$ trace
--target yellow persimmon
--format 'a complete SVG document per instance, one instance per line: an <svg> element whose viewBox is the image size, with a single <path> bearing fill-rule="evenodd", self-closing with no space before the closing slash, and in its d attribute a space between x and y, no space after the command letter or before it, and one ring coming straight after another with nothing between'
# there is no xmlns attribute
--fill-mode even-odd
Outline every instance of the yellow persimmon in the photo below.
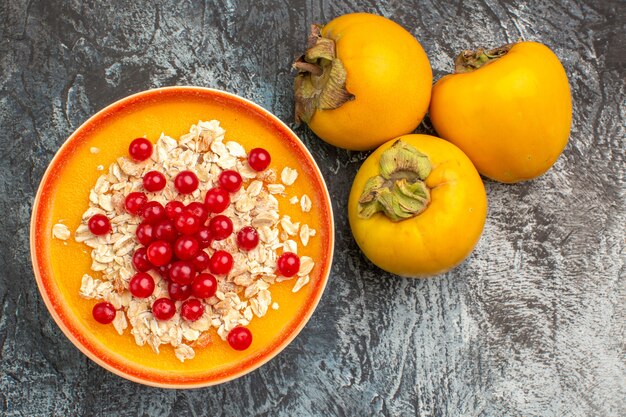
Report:
<svg viewBox="0 0 626 417"><path fill-rule="evenodd" d="M342 15L323 26L313 25L307 51L293 66L299 71L295 81L296 119L307 123L318 136L330 144L347 149L358 150L372 149L393 138L413 131L422 120L428 108L431 93L432 73L428 58L418 41L405 29L391 20L376 15L364 13Z"/></svg>
<svg viewBox="0 0 626 417"><path fill-rule="evenodd" d="M539 177L553 165L567 144L572 117L572 104L567 76L558 58L547 46L533 42L520 42L491 50L464 51L456 60L455 74L446 75L434 85L430 109L430 118L438 135L460 147L473 162L480 173L499 182L512 183Z"/></svg>
<svg viewBox="0 0 626 417"><path fill-rule="evenodd" d="M414 134L399 137L382 145L366 159L356 176L351 191L348 204L349 221L355 240L365 255L380 268L395 274L408 277L423 277L445 272L459 264L470 254L480 238L486 218L487 200L482 180L468 157L455 145L434 136Z"/></svg>

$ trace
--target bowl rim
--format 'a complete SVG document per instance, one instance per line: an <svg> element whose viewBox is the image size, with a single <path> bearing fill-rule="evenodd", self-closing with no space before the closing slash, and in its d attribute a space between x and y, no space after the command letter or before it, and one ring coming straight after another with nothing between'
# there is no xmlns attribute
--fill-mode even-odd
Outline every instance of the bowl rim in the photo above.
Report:
<svg viewBox="0 0 626 417"><path fill-rule="evenodd" d="M243 376L257 369L275 357L297 337L308 322L316 309L323 294L329 278L334 256L335 226L332 202L325 179L315 159L299 137L285 123L272 113L254 102L236 94L213 88L183 85L185 86L171 86L149 89L126 96L106 106L91 116L70 134L57 150L48 165L39 183L31 211L29 240L31 261L35 278L39 292L49 312L57 325L74 346L94 362L109 371L128 380L145 385L154 387L180 389L199 388L221 384ZM261 355L248 361L249 365L235 368L232 373L216 375L210 379L196 382L160 382L157 378L149 379L128 373L114 366L91 350L70 331L69 326L58 312L51 298L51 294L44 283L38 258L37 239L37 222L42 213L41 200L44 188L49 181L53 167L57 166L64 150L80 137L81 133L101 118L144 96L158 95L162 92L178 92L185 93L198 92L215 96L220 96L239 102L245 106L251 108L278 125L293 141L304 155L308 157L323 189L321 193L324 197L328 206L328 218L329 234L326 253L328 257L320 277L322 281L293 330L276 345Z"/></svg>

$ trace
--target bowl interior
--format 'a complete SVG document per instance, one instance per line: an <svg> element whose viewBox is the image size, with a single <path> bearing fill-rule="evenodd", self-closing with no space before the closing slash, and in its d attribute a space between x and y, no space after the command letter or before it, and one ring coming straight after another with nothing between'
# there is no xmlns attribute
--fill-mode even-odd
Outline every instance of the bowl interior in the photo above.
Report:
<svg viewBox="0 0 626 417"><path fill-rule="evenodd" d="M97 363L126 378L146 384L164 387L191 387L211 385L238 377L258 367L277 354L297 335L314 310L325 286L332 260L333 242L333 222L330 200L322 177L312 157L296 136L279 120L256 105L234 95L214 90L190 87L172 87L139 93L115 103L96 114L72 134L53 159L41 183L34 205L31 229L31 251L37 284L48 308L59 326L75 345ZM79 298L78 292L83 274L88 273L96 278L99 274L90 272L91 259L88 247L74 241L73 235L88 204L89 192L96 180L117 157L127 155L128 144L134 137L145 136L155 142L162 132L176 139L185 132L199 120L217 119L226 130L225 141L236 140L248 150L261 145L272 153L272 166L279 172L285 166L296 168L300 174L296 183L287 189L287 196L279 197L280 213L290 215L316 229L317 233L306 248L299 245L299 255L309 255L317 262L310 283L294 294L291 290L294 280L276 284L271 287L272 299L279 304L278 310L270 310L265 317L253 319L249 326L254 335L254 343L247 351L239 352L231 349L214 334L211 346L196 350L196 358L182 363L176 359L170 346L162 346L160 354L154 354L149 346L138 347L128 329L124 335L118 335L112 327L99 325L92 319L91 310L96 301ZM65 242L52 238L51 229L58 221L68 225L73 237ZM288 204L288 198L307 194L314 202L310 213L301 213L299 205Z"/></svg>

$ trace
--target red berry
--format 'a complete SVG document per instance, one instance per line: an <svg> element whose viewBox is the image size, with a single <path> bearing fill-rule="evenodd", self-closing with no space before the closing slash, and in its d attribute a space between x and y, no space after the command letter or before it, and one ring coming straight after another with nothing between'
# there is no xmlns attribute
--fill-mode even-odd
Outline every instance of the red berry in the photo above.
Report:
<svg viewBox="0 0 626 417"><path fill-rule="evenodd" d="M200 220L190 212L185 211L175 218L175 226L178 231L183 234L188 235L192 235L196 233L199 229L201 225Z"/></svg>
<svg viewBox="0 0 626 417"><path fill-rule="evenodd" d="M183 302L181 306L181 315L185 320L190 321L196 321L201 318L204 312L204 307L201 301L196 299L191 299Z"/></svg>
<svg viewBox="0 0 626 417"><path fill-rule="evenodd" d="M295 254L291 252L285 252L278 258L277 263L278 269L281 274L286 277L291 277L295 275L299 271L300 265L300 261L299 257Z"/></svg>
<svg viewBox="0 0 626 417"><path fill-rule="evenodd" d="M153 145L148 139L144 138L136 138L130 143L129 148L129 153L132 159L139 161L143 161L147 159L152 155L153 149Z"/></svg>
<svg viewBox="0 0 626 417"><path fill-rule="evenodd" d="M129 290L132 295L139 298L146 298L150 296L154 291L155 285L154 280L151 275L145 272L137 272L131 279L129 283Z"/></svg>
<svg viewBox="0 0 626 417"><path fill-rule="evenodd" d="M259 241L259 236L257 231L254 227L250 226L246 226L239 231L237 235L237 243L239 248L246 251L249 251L253 249L258 245Z"/></svg>
<svg viewBox="0 0 626 417"><path fill-rule="evenodd" d="M194 258L200 249L199 243L195 238L191 236L187 236L183 235L176 240L173 247L174 248L174 252L178 259L183 260L188 260Z"/></svg>
<svg viewBox="0 0 626 417"><path fill-rule="evenodd" d="M111 225L109 219L105 215L101 214L95 214L89 219L88 223L88 227L91 232L95 235L103 235L111 231Z"/></svg>
<svg viewBox="0 0 626 417"><path fill-rule="evenodd" d="M226 170L221 173L218 180L221 187L226 190L230 192L237 192L241 187L242 183L242 179L241 175L237 172L233 170Z"/></svg>
<svg viewBox="0 0 626 417"><path fill-rule="evenodd" d="M152 311L155 318L159 320L168 320L174 316L176 312L176 308L175 303L171 300L167 298L159 298L153 303L152 307Z"/></svg>
<svg viewBox="0 0 626 417"><path fill-rule="evenodd" d="M229 194L225 189L218 187L213 187L207 191L205 199L205 204L208 210L213 213L221 213L227 208L230 203L230 199Z"/></svg>
<svg viewBox="0 0 626 417"><path fill-rule="evenodd" d="M165 188L166 184L166 180L165 176L161 173L157 171L150 171L144 175L143 179L143 183L144 187L147 191L154 192L159 191Z"/></svg>
<svg viewBox="0 0 626 417"><path fill-rule="evenodd" d="M165 207L166 215L170 220L173 220L185 210L185 206L182 202L178 201L171 201L167 203Z"/></svg>
<svg viewBox="0 0 626 417"><path fill-rule="evenodd" d="M126 196L125 201L125 207L128 212L132 214L139 214L144 206L148 201L146 194L142 192L132 192Z"/></svg>
<svg viewBox="0 0 626 417"><path fill-rule="evenodd" d="M238 350L245 350L251 345L252 341L252 336L251 331L244 327L236 327L230 331L227 337L228 342L233 349Z"/></svg>
<svg viewBox="0 0 626 417"><path fill-rule="evenodd" d="M199 219L202 224L203 224L208 220L209 212L205 205L199 202L193 202L188 204L185 210L191 213Z"/></svg>
<svg viewBox="0 0 626 417"><path fill-rule="evenodd" d="M154 228L151 224L146 222L142 222L136 229L136 238L142 245L146 246L155 240L154 232Z"/></svg>
<svg viewBox="0 0 626 417"><path fill-rule="evenodd" d="M163 241L155 241L148 246L147 251L147 255L148 259L153 265L157 266L161 266L165 265L169 263L172 257L172 251L171 247L167 242Z"/></svg>
<svg viewBox="0 0 626 417"><path fill-rule="evenodd" d="M195 191L198 187L199 182L198 178L194 172L190 171L182 171L177 174L174 180L174 184L179 193L185 194L189 194Z"/></svg>
<svg viewBox="0 0 626 417"><path fill-rule="evenodd" d="M182 285L172 281L168 282L168 292L171 299L178 301L183 301L190 297L192 293L192 285Z"/></svg>
<svg viewBox="0 0 626 417"><path fill-rule="evenodd" d="M165 218L165 210L163 206L159 202L153 201L148 201L143 207L141 214L144 219L149 223L155 223L161 219Z"/></svg>
<svg viewBox="0 0 626 417"><path fill-rule="evenodd" d="M193 264L196 270L196 271L201 272L205 270L209 267L210 261L210 257L205 251L201 250L196 254L196 255L192 261Z"/></svg>
<svg viewBox="0 0 626 417"><path fill-rule="evenodd" d="M147 253L146 249L142 247L142 248L137 249L133 255L132 260L133 265L136 270L142 272L146 272L154 267L150 262L147 257Z"/></svg>
<svg viewBox="0 0 626 417"><path fill-rule="evenodd" d="M221 215L217 215L210 220L209 224L209 228L213 239L219 241L227 238L233 231L233 224L231 220L227 216Z"/></svg>
<svg viewBox="0 0 626 417"><path fill-rule="evenodd" d="M201 226L195 236L201 248L205 248L209 247L213 239L210 231L209 227L205 226Z"/></svg>
<svg viewBox="0 0 626 417"><path fill-rule="evenodd" d="M213 274L224 275L228 273L232 269L233 263L233 259L230 253L222 250L217 250L219 251L215 251L210 260L209 269Z"/></svg>
<svg viewBox="0 0 626 417"><path fill-rule="evenodd" d="M165 265L164 265L157 267L157 270L159 274L163 279L168 280L169 280L169 273L171 266L171 264L167 264Z"/></svg>
<svg viewBox="0 0 626 417"><path fill-rule="evenodd" d="M154 234L155 238L159 240L163 240L169 242L176 240L178 233L172 221L168 219L158 221L154 227Z"/></svg>
<svg viewBox="0 0 626 417"><path fill-rule="evenodd" d="M116 311L114 307L111 303L105 302L101 302L94 305L92 311L92 315L96 321L102 324L106 324L111 323L114 319L116 315Z"/></svg>
<svg viewBox="0 0 626 417"><path fill-rule="evenodd" d="M196 276L193 281L192 286L192 293L194 297L199 298L209 298L213 296L216 292L217 288L217 282L216 278L212 275L207 273L201 273Z"/></svg>
<svg viewBox="0 0 626 417"><path fill-rule="evenodd" d="M251 168L257 171L262 171L266 169L269 165L271 161L271 157L268 151L262 148L255 148L250 151L248 158L248 162Z"/></svg>
<svg viewBox="0 0 626 417"><path fill-rule="evenodd" d="M194 278L196 272L193 263L185 261L177 261L172 263L169 273L170 280L177 283L182 285L186 285L191 284Z"/></svg>

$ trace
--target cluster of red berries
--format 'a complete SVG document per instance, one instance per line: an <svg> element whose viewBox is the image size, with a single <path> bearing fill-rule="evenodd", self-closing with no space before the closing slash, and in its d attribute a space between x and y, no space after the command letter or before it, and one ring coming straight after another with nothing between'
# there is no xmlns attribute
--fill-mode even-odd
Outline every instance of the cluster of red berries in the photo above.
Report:
<svg viewBox="0 0 626 417"><path fill-rule="evenodd" d="M242 179L238 172L231 170L221 172L218 181L219 185L207 191L204 202L192 202L186 205L179 201L170 201L164 206L156 201L150 201L144 192L132 192L125 198L125 207L128 212L143 219L136 231L136 239L144 246L134 251L132 262L137 272L129 282L129 293L138 298L147 298L153 294L155 287L154 279L147 272L154 269L168 282L169 298L164 297L153 301L152 310L155 319L166 320L172 318L176 312L175 301L181 301L180 314L186 321L196 321L203 315L204 307L200 300L212 297L217 289L217 281L214 275L227 275L233 267L233 256L225 250L215 250L211 255L203 249L209 248L212 242L227 239L233 232L233 224L230 218L221 214L230 205L230 193L236 192L242 187ZM192 171L181 171L174 179L174 185L179 194L191 194L198 188L199 180ZM259 236L255 227L245 226L237 232L236 241L240 250L247 251L253 250L259 244ZM278 273L288 277L295 275L300 268L300 260L296 254L285 252L277 260ZM153 149L151 142L144 138L137 138L129 145L129 155L136 161L146 160L152 155ZM230 332L227 338L230 345L237 350L247 349L253 339L248 328L238 327ZM261 172L268 167L271 160L270 155L265 149L255 148L249 152L248 161L251 168ZM161 172L151 171L143 176L143 186L146 191L155 192L163 190L166 185L166 178ZM106 216L97 213L88 220L89 231L96 235L103 235L111 232L111 224ZM115 309L109 302L97 303L93 310L93 316L100 323L110 323L115 317Z"/></svg>

